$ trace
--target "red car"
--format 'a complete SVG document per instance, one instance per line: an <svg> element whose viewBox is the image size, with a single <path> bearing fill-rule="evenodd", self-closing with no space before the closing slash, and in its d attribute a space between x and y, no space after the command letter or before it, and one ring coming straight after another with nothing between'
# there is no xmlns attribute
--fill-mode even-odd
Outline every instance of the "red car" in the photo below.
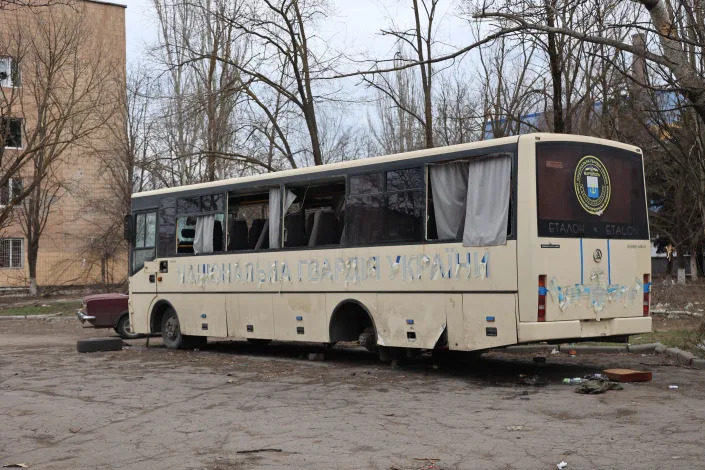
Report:
<svg viewBox="0 0 705 470"><path fill-rule="evenodd" d="M142 336L131 331L130 327L128 309L128 295L116 293L109 294L97 294L84 297L82 309L77 312L78 319L85 325L86 321L91 326L95 328L112 328L124 339L135 339Z"/></svg>

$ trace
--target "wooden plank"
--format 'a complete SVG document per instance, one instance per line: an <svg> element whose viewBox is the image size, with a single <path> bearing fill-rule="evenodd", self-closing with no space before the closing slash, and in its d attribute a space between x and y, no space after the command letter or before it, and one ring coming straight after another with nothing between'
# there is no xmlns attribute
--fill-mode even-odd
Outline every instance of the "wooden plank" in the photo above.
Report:
<svg viewBox="0 0 705 470"><path fill-rule="evenodd" d="M652 371L642 371L627 369L618 369L611 369L603 370L603 373L611 380L621 382L637 382L652 381Z"/></svg>

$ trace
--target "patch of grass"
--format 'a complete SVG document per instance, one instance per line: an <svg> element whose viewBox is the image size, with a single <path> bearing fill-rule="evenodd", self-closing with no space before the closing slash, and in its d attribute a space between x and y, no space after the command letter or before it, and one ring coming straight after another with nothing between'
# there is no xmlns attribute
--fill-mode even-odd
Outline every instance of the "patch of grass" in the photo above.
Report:
<svg viewBox="0 0 705 470"><path fill-rule="evenodd" d="M692 340L693 334L693 330L678 330L656 331L644 334L630 336L629 344L638 344L661 343L668 347L675 347L684 348L687 343Z"/></svg>
<svg viewBox="0 0 705 470"><path fill-rule="evenodd" d="M0 310L0 316L10 316L19 315L26 316L44 314L69 315L74 315L75 313L83 304L79 301L68 301L66 302L60 302L43 304L41 303L29 305L11 307Z"/></svg>

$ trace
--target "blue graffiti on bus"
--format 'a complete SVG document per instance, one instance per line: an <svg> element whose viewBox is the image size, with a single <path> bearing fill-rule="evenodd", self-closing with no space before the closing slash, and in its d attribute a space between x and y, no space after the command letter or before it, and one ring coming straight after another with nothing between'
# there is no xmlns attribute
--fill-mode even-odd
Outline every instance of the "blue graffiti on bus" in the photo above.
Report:
<svg viewBox="0 0 705 470"><path fill-rule="evenodd" d="M381 256L371 256L345 257L314 259L300 259L296 261L278 260L265 262L255 261L245 261L213 263L185 263L177 265L177 275L180 283L199 285L229 283L250 283L258 285L286 282L339 282L357 284L368 281L379 281L383 279L404 281L465 279L464 280L489 278L489 251L460 253L455 249L447 249L444 255L439 254L429 255L419 254L389 255L383 260Z"/></svg>
<svg viewBox="0 0 705 470"><path fill-rule="evenodd" d="M584 284L560 285L555 276L550 280L547 289L552 299L557 302L562 312L572 305L583 305L591 308L598 315L608 303L620 303L625 307L633 305L635 301L644 291L644 284L636 277L632 285L610 284L605 280L605 272L601 269L593 269L589 277L590 283Z"/></svg>

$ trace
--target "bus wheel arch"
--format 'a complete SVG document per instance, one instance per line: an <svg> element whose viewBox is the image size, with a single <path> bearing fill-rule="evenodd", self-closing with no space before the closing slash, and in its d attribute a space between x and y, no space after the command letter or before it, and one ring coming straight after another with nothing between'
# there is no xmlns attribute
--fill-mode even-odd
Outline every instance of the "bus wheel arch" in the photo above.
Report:
<svg viewBox="0 0 705 470"><path fill-rule="evenodd" d="M377 338L377 328L373 317L365 305L359 301L354 299L347 299L340 302L335 308L332 313L329 325L330 342L335 343L339 341L359 341L362 346L371 351L376 350Z"/></svg>
<svg viewBox="0 0 705 470"><path fill-rule="evenodd" d="M164 300L159 300L153 308L150 317L150 333L161 333L162 326L162 322L164 315L167 311L171 310L176 311L173 307L168 301Z"/></svg>

